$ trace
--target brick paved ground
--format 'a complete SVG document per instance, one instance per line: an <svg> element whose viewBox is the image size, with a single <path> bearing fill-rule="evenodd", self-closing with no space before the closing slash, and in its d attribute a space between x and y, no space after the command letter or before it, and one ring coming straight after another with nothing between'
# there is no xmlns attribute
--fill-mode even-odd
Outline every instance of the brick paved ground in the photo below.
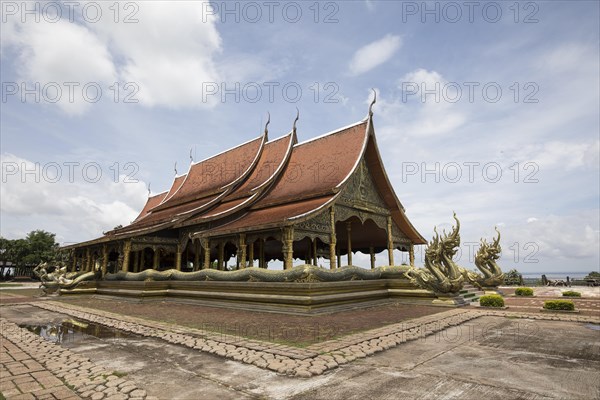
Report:
<svg viewBox="0 0 600 400"><path fill-rule="evenodd" d="M60 346L50 342L0 317L0 391L5 398L10 400L31 399L52 399L71 400L75 399L110 400L150 400L145 391L139 388L132 382L118 377L84 357Z"/></svg>

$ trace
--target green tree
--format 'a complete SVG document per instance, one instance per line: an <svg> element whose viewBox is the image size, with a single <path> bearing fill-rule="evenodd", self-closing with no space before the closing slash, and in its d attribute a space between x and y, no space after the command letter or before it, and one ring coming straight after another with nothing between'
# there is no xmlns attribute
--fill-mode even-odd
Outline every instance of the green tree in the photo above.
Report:
<svg viewBox="0 0 600 400"><path fill-rule="evenodd" d="M25 240L27 244L27 253L23 260L26 265L36 265L42 262L48 262L48 263L56 261L58 254L59 245L55 242L55 234L41 230L35 230L28 234Z"/></svg>

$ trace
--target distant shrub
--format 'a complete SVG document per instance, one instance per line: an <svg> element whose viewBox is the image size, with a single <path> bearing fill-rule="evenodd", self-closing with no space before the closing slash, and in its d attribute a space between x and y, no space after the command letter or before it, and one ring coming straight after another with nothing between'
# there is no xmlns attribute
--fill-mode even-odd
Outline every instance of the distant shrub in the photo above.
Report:
<svg viewBox="0 0 600 400"><path fill-rule="evenodd" d="M544 309L553 310L564 310L573 311L575 308L573 301L567 300L549 300L544 302L544 306L543 307Z"/></svg>
<svg viewBox="0 0 600 400"><path fill-rule="evenodd" d="M600 279L600 272L595 271L591 271L585 278L584 276L584 280L587 279Z"/></svg>
<svg viewBox="0 0 600 400"><path fill-rule="evenodd" d="M507 285L523 285L523 279L521 274L515 269L511 269L511 270L506 273L505 272L504 280L504 284Z"/></svg>
<svg viewBox="0 0 600 400"><path fill-rule="evenodd" d="M485 295L480 297L480 305L486 307L504 307L504 300L502 296L495 294L491 294L493 295Z"/></svg>
<svg viewBox="0 0 600 400"><path fill-rule="evenodd" d="M569 290L569 291L562 292L562 296L575 297L581 297L581 293L576 291Z"/></svg>
<svg viewBox="0 0 600 400"><path fill-rule="evenodd" d="M515 289L515 295L520 296L533 296L534 293L532 288L526 287L520 287Z"/></svg>

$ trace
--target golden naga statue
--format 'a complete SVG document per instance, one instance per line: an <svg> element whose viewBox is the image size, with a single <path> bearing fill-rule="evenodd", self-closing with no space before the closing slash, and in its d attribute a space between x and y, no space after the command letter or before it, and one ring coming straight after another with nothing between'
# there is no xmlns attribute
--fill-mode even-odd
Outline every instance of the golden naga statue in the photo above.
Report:
<svg viewBox="0 0 600 400"><path fill-rule="evenodd" d="M456 222L456 226L452 230L450 234L443 233L442 238L434 227L435 236L429 243L425 251L425 269L412 268L406 272L406 276L415 284L423 288L444 296L451 296L458 295L463 286L464 278L462 270L453 260L454 257L460 245L460 223L455 212L453 216Z"/></svg>
<svg viewBox="0 0 600 400"><path fill-rule="evenodd" d="M501 251L500 240L501 235L497 228L495 228L498 235L496 239L494 239L492 243L488 243L483 237L481 240L481 244L475 258L475 264L482 273L484 275L477 274L476 285L483 288L495 287L501 285L504 280L504 274L495 261L499 259Z"/></svg>

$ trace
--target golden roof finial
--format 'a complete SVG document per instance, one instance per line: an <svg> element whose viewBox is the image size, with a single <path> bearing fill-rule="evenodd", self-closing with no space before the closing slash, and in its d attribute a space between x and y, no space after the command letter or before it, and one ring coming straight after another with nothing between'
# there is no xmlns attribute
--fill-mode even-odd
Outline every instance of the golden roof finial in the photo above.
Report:
<svg viewBox="0 0 600 400"><path fill-rule="evenodd" d="M369 117L372 117L373 115L372 107L376 102L377 97L377 93L374 88L372 88L373 94L374 94L373 99L369 106Z"/></svg>
<svg viewBox="0 0 600 400"><path fill-rule="evenodd" d="M295 119L293 123L293 131L295 134L296 130L296 124L299 119L299 111L298 107L296 107L297 111L297 114Z"/></svg>
<svg viewBox="0 0 600 400"><path fill-rule="evenodd" d="M264 134L266 136L268 136L268 126L270 123L270 112L268 112L268 118L266 124L265 123Z"/></svg>

